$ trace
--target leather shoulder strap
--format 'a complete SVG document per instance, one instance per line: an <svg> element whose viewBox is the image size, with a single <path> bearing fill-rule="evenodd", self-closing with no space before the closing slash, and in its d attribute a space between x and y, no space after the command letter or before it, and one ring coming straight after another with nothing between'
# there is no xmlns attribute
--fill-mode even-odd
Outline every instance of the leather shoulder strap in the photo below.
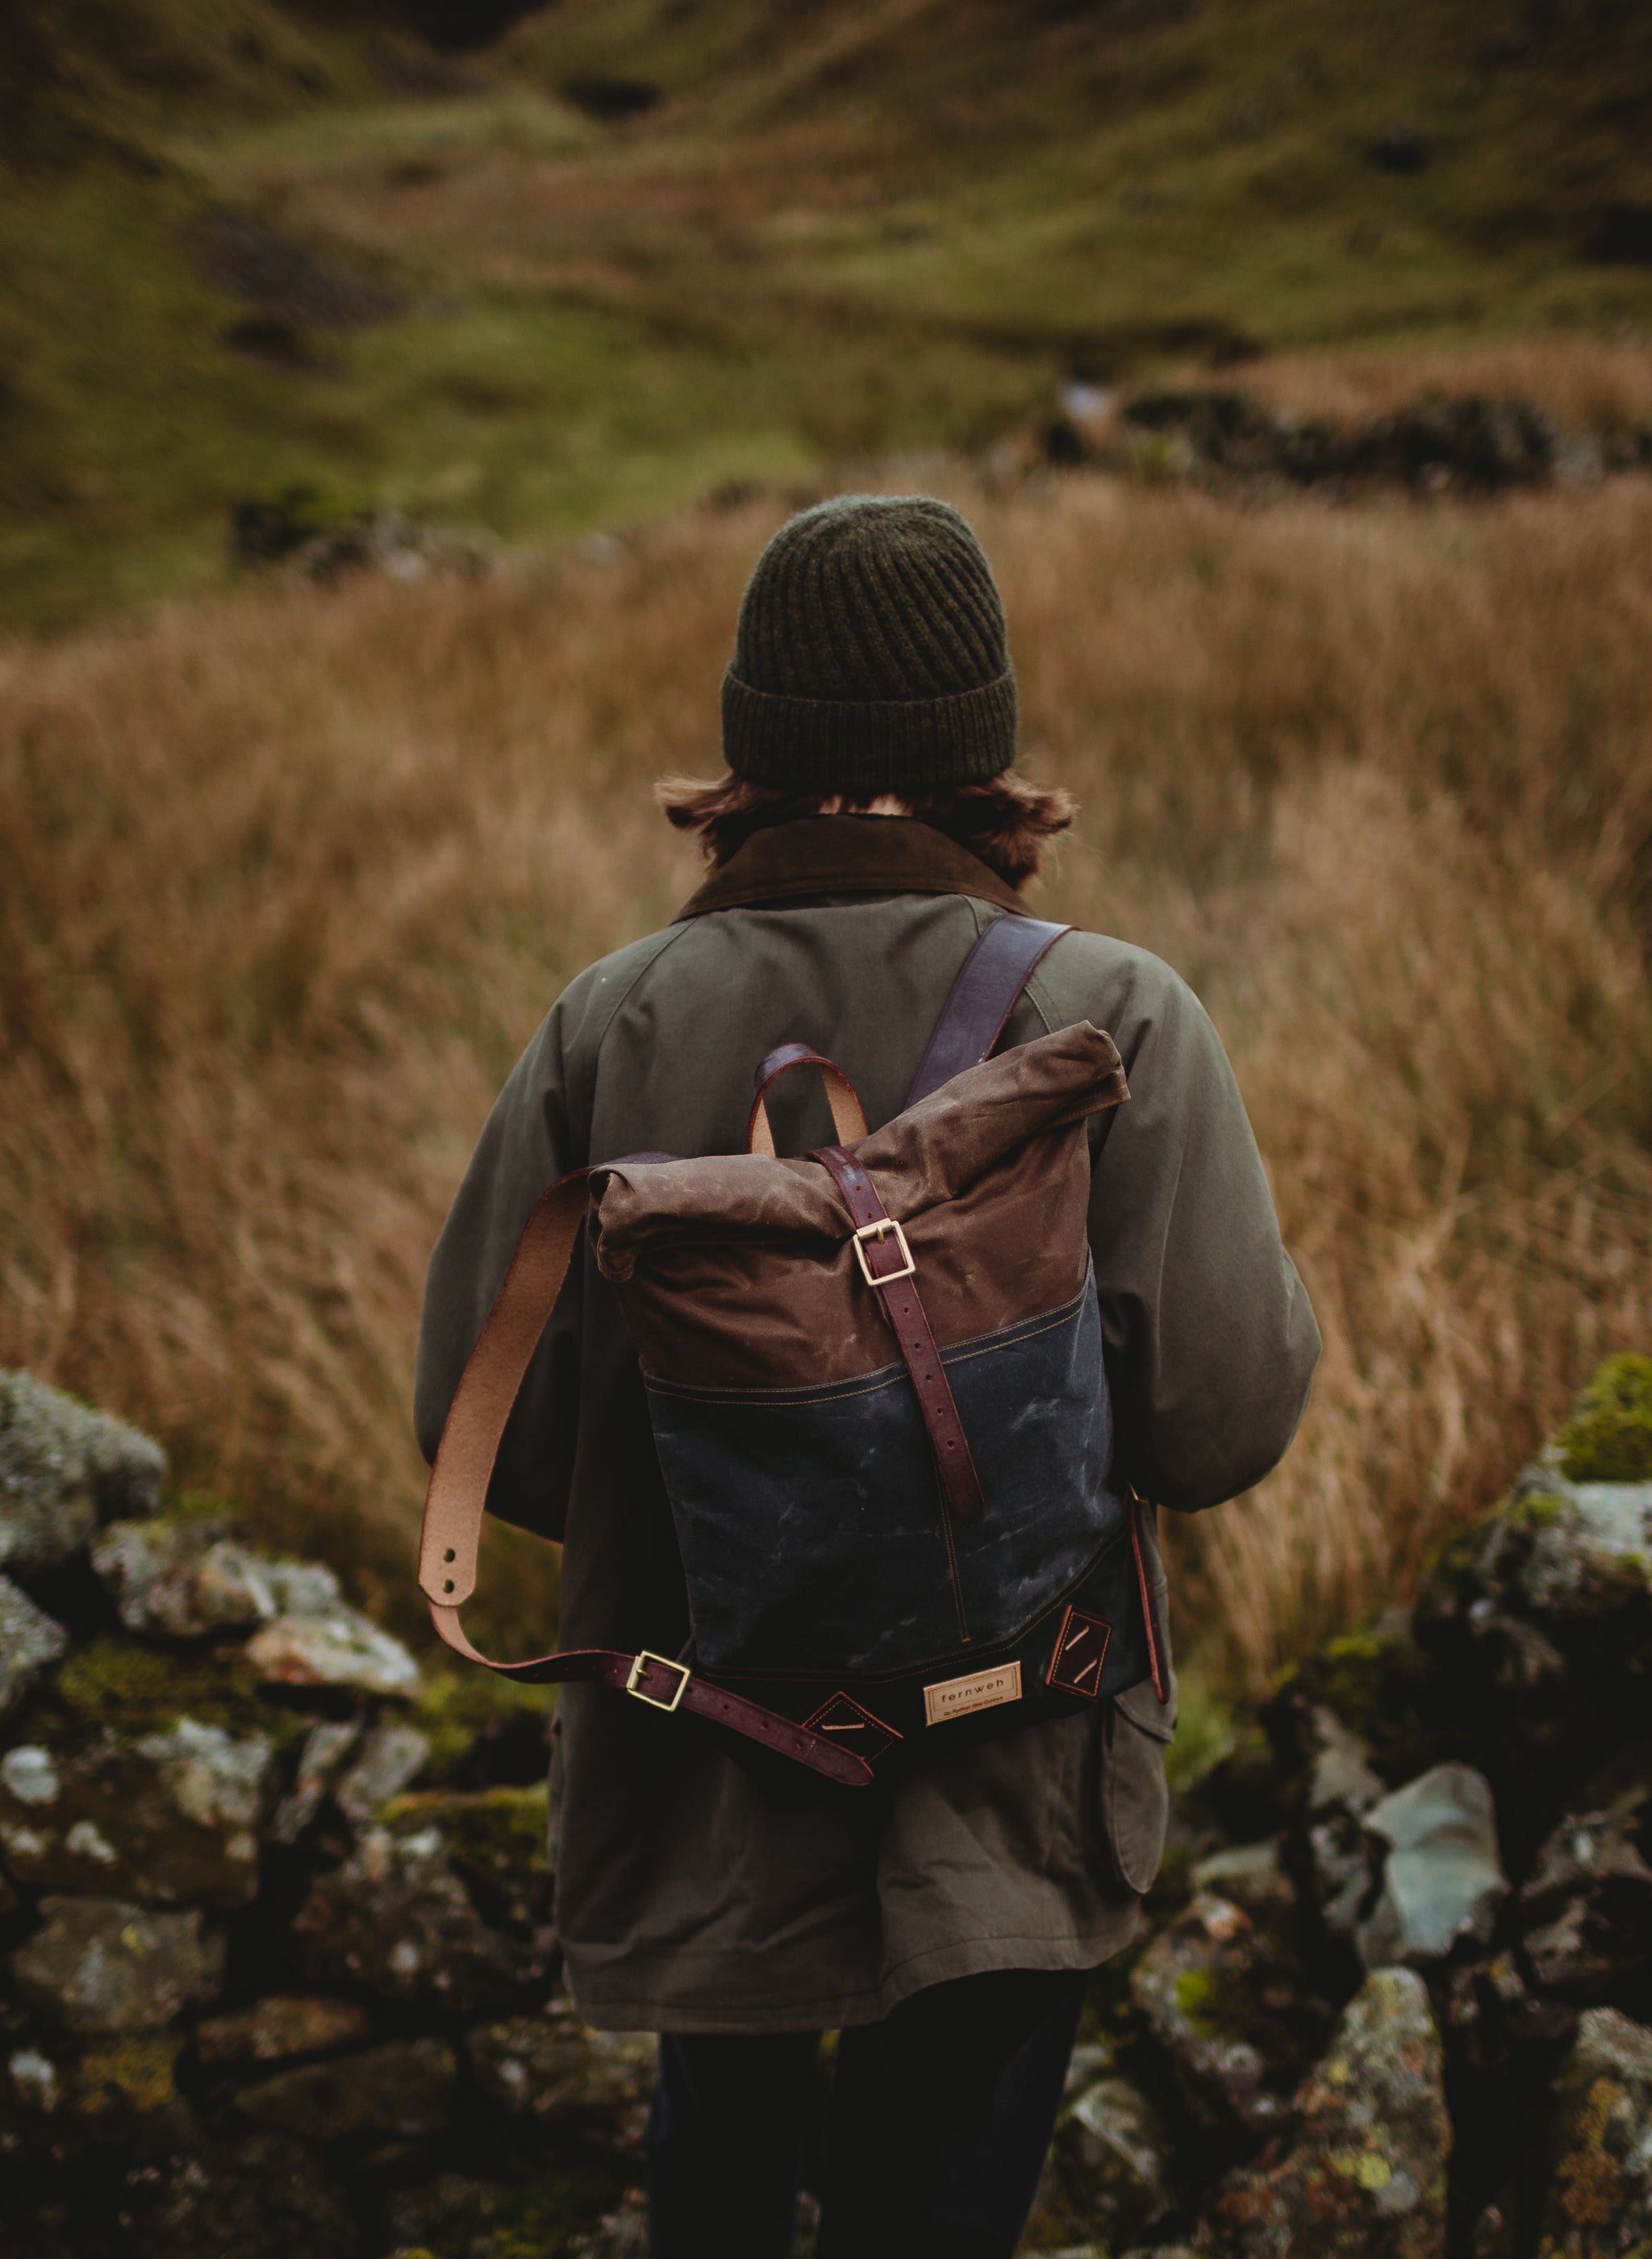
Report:
<svg viewBox="0 0 1652 2259"><path fill-rule="evenodd" d="M1049 951L1072 927L1007 914L994 920L978 938L955 980L905 1102L909 1108L963 1072L989 1057L1031 974Z"/></svg>
<svg viewBox="0 0 1652 2259"><path fill-rule="evenodd" d="M505 1424L539 1338L553 1308L585 1223L594 1179L600 1188L604 1169L579 1169L551 1186L533 1210L450 1407L428 1488L420 1543L419 1578L437 1634L452 1650L502 1675L539 1683L591 1681L607 1684L659 1710L686 1709L773 1749L842 1785L864 1788L874 1777L865 1761L813 1731L704 1678L680 1663L649 1653L601 1650L566 1651L509 1664L485 1657L470 1641L459 1623L459 1609L474 1590L478 1550L490 1476ZM669 1160L670 1155L628 1156L634 1160Z"/></svg>

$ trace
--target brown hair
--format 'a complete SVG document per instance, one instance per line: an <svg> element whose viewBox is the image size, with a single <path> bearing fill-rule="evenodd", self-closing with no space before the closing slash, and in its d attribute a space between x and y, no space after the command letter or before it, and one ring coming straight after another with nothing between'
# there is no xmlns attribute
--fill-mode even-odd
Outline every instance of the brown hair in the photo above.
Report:
<svg viewBox="0 0 1652 2259"><path fill-rule="evenodd" d="M1008 885L1018 887L1038 873L1050 842L1072 824L1078 805L1065 788L1043 787L1005 773L987 781L903 794L798 794L763 785L730 773L714 783L673 777L655 786L656 800L673 828L697 834L701 851L714 868L722 866L758 830L793 820L838 813L907 814L932 826L972 853Z"/></svg>

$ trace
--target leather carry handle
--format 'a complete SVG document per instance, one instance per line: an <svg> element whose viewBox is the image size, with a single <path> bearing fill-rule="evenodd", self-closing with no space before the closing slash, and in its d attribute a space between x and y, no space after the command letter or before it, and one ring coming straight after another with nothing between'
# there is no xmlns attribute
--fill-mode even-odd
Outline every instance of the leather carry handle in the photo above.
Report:
<svg viewBox="0 0 1652 2259"><path fill-rule="evenodd" d="M582 1231L593 1189L607 1172L602 1165L576 1171L551 1186L533 1209L450 1407L427 1490L419 1551L419 1578L437 1634L452 1651L504 1677L539 1683L600 1681L660 1709L685 1708L795 1760L844 1786L867 1787L875 1777L864 1760L812 1730L702 1678L682 1664L643 1650L576 1650L509 1664L486 1657L473 1644L459 1624L459 1608L473 1593L488 1490L500 1441L534 1350L551 1315ZM658 1161L673 1157L649 1155L629 1158Z"/></svg>
<svg viewBox="0 0 1652 2259"><path fill-rule="evenodd" d="M985 1499L972 1455L916 1285L915 1267L901 1228L891 1219L868 1172L841 1147L826 1147L809 1155L826 1167L857 1227L854 1246L865 1282L876 1291L882 1312L894 1336L916 1395L947 1503L959 1521L974 1528L985 1511Z"/></svg>
<svg viewBox="0 0 1652 2259"><path fill-rule="evenodd" d="M754 1096L748 1121L748 1151L773 1158L777 1151L765 1101L768 1089L785 1074L798 1066L813 1066L820 1072L838 1143L853 1144L867 1134L867 1124L856 1089L839 1066L806 1044L792 1042L771 1051L759 1064L754 1080Z"/></svg>
<svg viewBox="0 0 1652 2259"><path fill-rule="evenodd" d="M992 1052L1033 972L1055 943L1074 929L1008 912L993 922L977 939L954 981L906 1100L908 1108L962 1072L984 1061Z"/></svg>

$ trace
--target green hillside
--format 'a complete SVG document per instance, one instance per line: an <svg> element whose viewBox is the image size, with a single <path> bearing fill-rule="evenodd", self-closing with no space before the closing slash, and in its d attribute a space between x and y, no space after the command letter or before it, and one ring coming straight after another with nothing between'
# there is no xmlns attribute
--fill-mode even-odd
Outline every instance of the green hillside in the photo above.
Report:
<svg viewBox="0 0 1652 2259"><path fill-rule="evenodd" d="M626 519L745 480L807 478L830 460L982 442L1048 403L1059 381L1342 341L1420 343L1556 330L1609 334L1652 327L1652 16L1627 0L1544 0L1522 16L1469 0L566 0L496 29L510 8L278 6L274 0L13 0L0 43L0 613L42 624L218 576L229 507L296 482L521 539Z"/></svg>

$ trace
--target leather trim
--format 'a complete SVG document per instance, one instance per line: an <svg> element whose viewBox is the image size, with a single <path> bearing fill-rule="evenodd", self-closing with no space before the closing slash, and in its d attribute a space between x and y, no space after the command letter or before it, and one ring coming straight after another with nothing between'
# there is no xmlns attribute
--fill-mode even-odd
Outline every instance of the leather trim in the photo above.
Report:
<svg viewBox="0 0 1652 2259"><path fill-rule="evenodd" d="M509 1664L494 1662L477 1650L459 1623L457 1610L431 1604L431 1614L435 1629L450 1650L505 1677L532 1684L602 1683L623 1692L637 1692L662 1709L675 1707L729 1728L843 1785L864 1788L874 1778L867 1762L816 1733L673 1661L618 1650L595 1649L571 1650Z"/></svg>
<svg viewBox="0 0 1652 2259"><path fill-rule="evenodd" d="M979 859L936 829L913 817L834 816L798 819L755 832L721 868L712 873L678 913L677 923L726 909L828 894L926 893L973 896L1022 917L1030 914L1020 895Z"/></svg>
<svg viewBox="0 0 1652 2259"><path fill-rule="evenodd" d="M904 1242L892 1236L859 1242L868 1278L902 1355L921 1409L947 1503L960 1521L972 1528L979 1522L986 1507L978 1472L914 1274L900 1274ZM841 1147L827 1147L810 1155L829 1171L858 1228L889 1222L887 1211L868 1172Z"/></svg>
<svg viewBox="0 0 1652 2259"><path fill-rule="evenodd" d="M993 1051L1036 967L1071 928L1035 920L999 918L979 937L956 977L906 1099L906 1107L912 1107L959 1073L984 1062Z"/></svg>
<svg viewBox="0 0 1652 2259"><path fill-rule="evenodd" d="M806 1044L793 1042L778 1047L765 1057L756 1072L754 1095L747 1125L747 1152L773 1158L776 1151L772 1122L766 1108L766 1094L773 1084L795 1067L808 1065L816 1068L821 1074L839 1144L857 1143L868 1133L865 1115L855 1087L839 1066Z"/></svg>

